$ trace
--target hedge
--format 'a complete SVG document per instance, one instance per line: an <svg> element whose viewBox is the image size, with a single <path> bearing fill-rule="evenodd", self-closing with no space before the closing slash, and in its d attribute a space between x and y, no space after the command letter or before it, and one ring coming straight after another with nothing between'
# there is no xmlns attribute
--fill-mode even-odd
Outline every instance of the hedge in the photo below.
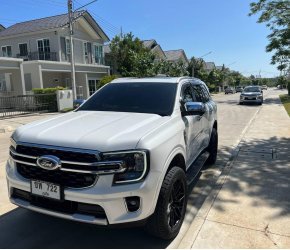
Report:
<svg viewBox="0 0 290 250"><path fill-rule="evenodd" d="M57 112L57 106L56 91L59 90L63 90L67 88L61 87L56 87L54 88L36 88L32 89L33 93L36 95L35 98L35 105L39 106L44 108L47 107L47 110L55 112L56 110ZM54 94L56 95L53 95Z"/></svg>
<svg viewBox="0 0 290 250"><path fill-rule="evenodd" d="M32 89L33 93L36 94L51 94L56 93L57 90L65 90L66 88L59 86L58 87L50 88L36 88Z"/></svg>

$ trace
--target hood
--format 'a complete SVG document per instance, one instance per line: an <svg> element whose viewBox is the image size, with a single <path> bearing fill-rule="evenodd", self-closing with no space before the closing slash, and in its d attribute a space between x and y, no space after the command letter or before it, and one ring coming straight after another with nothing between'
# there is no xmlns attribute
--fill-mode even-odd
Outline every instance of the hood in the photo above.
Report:
<svg viewBox="0 0 290 250"><path fill-rule="evenodd" d="M16 130L13 136L16 141L39 144L66 147L86 149L97 150L102 152L119 150L134 149L141 138L151 131L164 123L170 119L170 117L164 117L154 114L128 113L118 112L85 111L80 111L76 112L71 112L67 114L41 121L34 122L23 126Z"/></svg>

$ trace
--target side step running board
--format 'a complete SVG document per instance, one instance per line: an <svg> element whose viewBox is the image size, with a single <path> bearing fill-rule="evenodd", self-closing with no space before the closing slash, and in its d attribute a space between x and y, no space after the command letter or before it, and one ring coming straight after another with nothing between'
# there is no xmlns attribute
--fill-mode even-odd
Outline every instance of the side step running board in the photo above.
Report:
<svg viewBox="0 0 290 250"><path fill-rule="evenodd" d="M186 175L187 179L187 184L189 185L193 182L200 172L205 163L209 156L209 153L207 152L205 152L199 156L196 160L189 168L187 171Z"/></svg>

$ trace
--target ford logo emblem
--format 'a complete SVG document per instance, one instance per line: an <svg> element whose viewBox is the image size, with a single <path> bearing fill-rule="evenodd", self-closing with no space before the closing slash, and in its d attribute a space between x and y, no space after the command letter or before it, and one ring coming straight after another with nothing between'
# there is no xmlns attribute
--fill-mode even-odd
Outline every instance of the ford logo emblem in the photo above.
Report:
<svg viewBox="0 0 290 250"><path fill-rule="evenodd" d="M42 156L37 159L37 165L42 168L48 170L55 170L61 167L61 162L59 158L54 156L48 155L44 155L46 156Z"/></svg>

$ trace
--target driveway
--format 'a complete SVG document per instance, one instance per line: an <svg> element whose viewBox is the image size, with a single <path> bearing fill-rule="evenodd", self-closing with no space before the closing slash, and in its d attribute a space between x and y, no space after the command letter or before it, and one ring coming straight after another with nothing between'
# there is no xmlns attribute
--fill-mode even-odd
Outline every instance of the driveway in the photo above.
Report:
<svg viewBox="0 0 290 250"><path fill-rule="evenodd" d="M252 105L246 106L242 106L238 105L239 94L228 95L218 94L213 97L218 105L218 115L219 123L218 127L219 135L219 146L218 159L216 164L210 168L204 170L198 180L191 187L193 190L190 195L185 222L178 237L173 242L160 240L149 236L144 233L142 229L119 229L99 228L95 226L82 224L55 218L31 212L25 210L20 208L16 208L8 202L4 173L5 162L8 156L9 137L11 133L4 133L0 134L1 145L0 148L0 216L0 248L163 248L175 246L187 231L193 219L210 193L213 185L217 180L230 158L233 150L245 133L248 125L261 107ZM265 99L269 95L276 94L275 90L269 90L265 92ZM264 105L272 105L270 102ZM18 122L22 118L17 118ZM0 119L0 129L2 122Z"/></svg>

